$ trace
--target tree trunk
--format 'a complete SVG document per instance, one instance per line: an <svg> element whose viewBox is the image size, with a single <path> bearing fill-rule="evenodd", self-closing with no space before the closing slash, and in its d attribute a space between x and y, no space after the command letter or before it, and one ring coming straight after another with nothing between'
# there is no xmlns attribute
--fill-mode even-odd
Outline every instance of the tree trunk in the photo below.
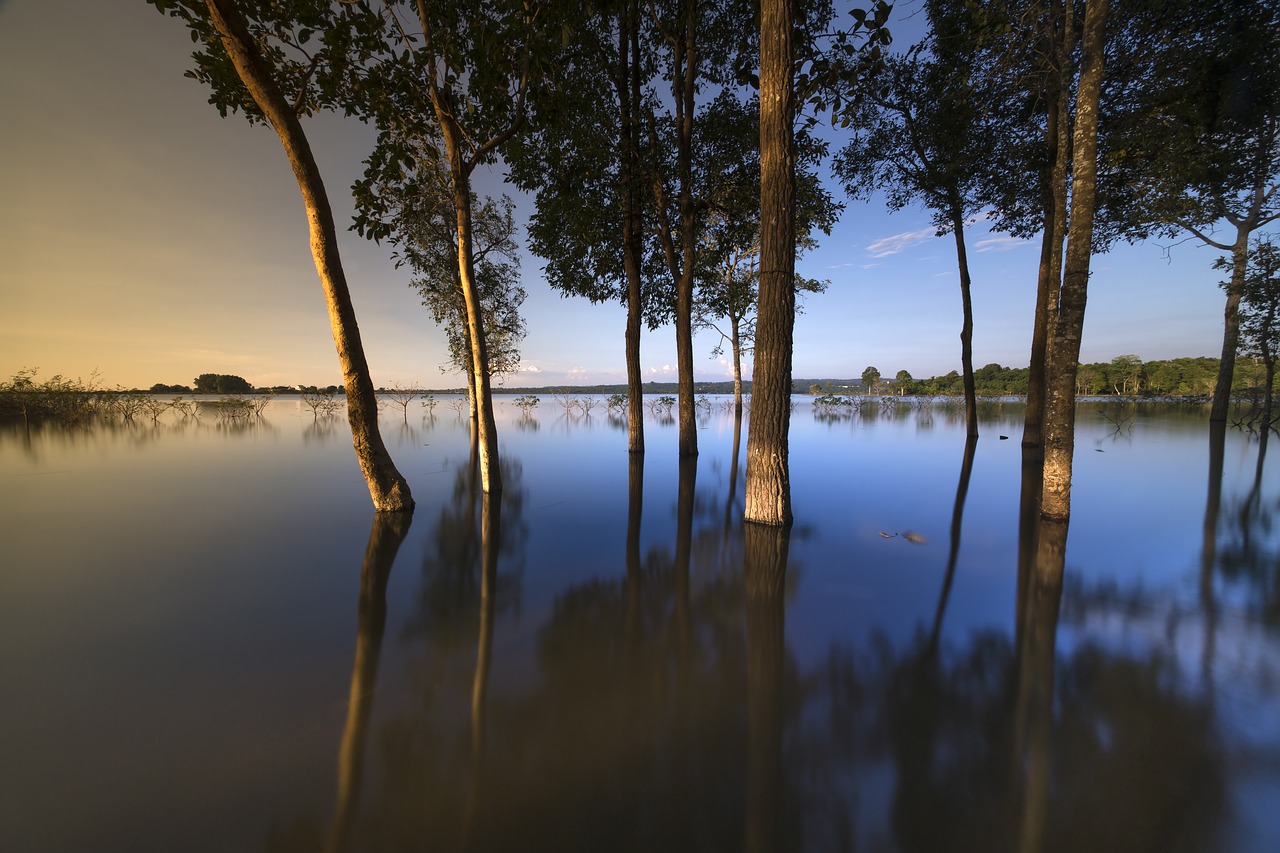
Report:
<svg viewBox="0 0 1280 853"><path fill-rule="evenodd" d="M1056 242L1059 222L1056 217L1058 193L1054 190L1065 183L1065 162L1062 176L1058 174L1061 79L1058 74L1050 72L1045 92L1046 110L1045 142L1049 157L1042 175L1044 216L1040 258L1037 281L1037 294L1029 368L1028 387L1022 447L1039 449L1042 443L1045 393L1044 384L1044 365L1048 336L1051 294L1056 294L1055 257L1060 257L1060 243ZM1045 44L1051 46L1057 43L1051 18L1046 18Z"/></svg>
<svg viewBox="0 0 1280 853"><path fill-rule="evenodd" d="M378 428L376 399L338 249L336 229L320 173L299 120L272 79L233 0L205 0L211 20L240 79L277 134L294 171L307 214L312 255L323 288L346 395L348 415L355 453L377 511L399 512L412 510L414 505L409 486L388 454Z"/></svg>
<svg viewBox="0 0 1280 853"><path fill-rule="evenodd" d="M1236 240L1232 247L1232 276L1227 292L1227 297L1224 313L1224 336L1217 381L1212 402L1210 418L1211 422L1226 422L1231 396L1235 363L1239 340L1239 307L1243 292L1248 262L1248 243L1250 230L1238 225Z"/></svg>
<svg viewBox="0 0 1280 853"><path fill-rule="evenodd" d="M1062 288L1046 358L1046 391L1044 480L1041 517L1065 521L1069 518L1075 414L1075 384L1087 295L1092 245L1097 165L1097 133L1100 93L1104 70L1105 29L1110 0L1092 0L1086 5L1080 77L1076 98L1070 218Z"/></svg>
<svg viewBox="0 0 1280 853"><path fill-rule="evenodd" d="M459 274L467 312L466 328L470 346L472 374L478 415L475 420L479 441L481 485L485 493L496 493L502 491L497 441L497 434L490 383L489 366L483 320L483 310L475 283L472 228L471 189L469 172L462 162L456 128L442 116L441 124L445 129L443 135L448 149L453 187L453 198L457 220Z"/></svg>
<svg viewBox="0 0 1280 853"><path fill-rule="evenodd" d="M788 444L795 295L794 280L795 240L794 207L795 188L793 51L792 38L793 18L791 0L763 0L761 10L760 72L761 244L756 343L753 376L753 409L748 427L745 520L770 525L789 525L792 521L789 475Z"/></svg>
<svg viewBox="0 0 1280 853"><path fill-rule="evenodd" d="M972 349L973 317L971 294L971 282L964 237L964 226L958 200L952 204L952 227L956 244L962 302L962 328L960 336L962 347L961 355L966 415L967 436L975 438L979 435L976 402L976 393L973 369Z"/></svg>
<svg viewBox="0 0 1280 853"><path fill-rule="evenodd" d="M639 86L638 9L634 3L628 3L619 18L619 72L615 80L619 101L620 119L619 178L622 214L622 242L623 264L627 285L627 318L625 343L628 395L628 453L643 454L645 449L643 426L643 389L640 356L643 311L641 269L643 226L640 197L639 128L637 117L640 102Z"/></svg>
<svg viewBox="0 0 1280 853"><path fill-rule="evenodd" d="M733 356L733 380L734 408L735 418L740 420L743 408L742 371L741 363L742 353L739 319L735 316L730 318L731 330L731 344Z"/></svg>
<svg viewBox="0 0 1280 853"><path fill-rule="evenodd" d="M680 101L677 108L678 127L677 167L680 185L679 202L681 237L681 271L676 283L675 329L676 333L679 438L679 456L697 456L697 427L694 394L692 331L692 311L695 257L697 246L697 220L693 198L692 149L698 55L696 37L699 16L695 6L685 24L683 77L677 84L676 98Z"/></svg>

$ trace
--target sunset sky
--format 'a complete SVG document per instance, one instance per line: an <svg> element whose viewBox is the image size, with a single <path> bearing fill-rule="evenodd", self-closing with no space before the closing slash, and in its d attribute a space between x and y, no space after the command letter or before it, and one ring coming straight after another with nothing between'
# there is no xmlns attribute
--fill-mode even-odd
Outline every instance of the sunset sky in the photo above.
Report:
<svg viewBox="0 0 1280 853"><path fill-rule="evenodd" d="M86 379L96 370L106 386L147 387L154 383L189 384L198 373L237 373L256 385L340 383L325 306L308 248L306 223L297 186L273 131L217 115L201 85L184 77L192 46L185 28L140 0L0 0L0 359L4 379L24 367ZM828 293L808 298L796 325L794 372L798 378L855 377L869 364L889 376L904 368L919 378L959 368L960 301L952 238L934 238L927 213L915 209L889 216L882 204L850 204L835 232L801 263L801 273L831 281ZM1212 264L1218 253L1188 241L1169 250L1152 242L1095 258L1081 360L1098 362L1127 352L1148 359L1219 354L1223 299ZM460 375L441 372L445 341L386 250L347 232L340 245L375 383L448 387L462 384ZM624 382L623 307L562 298L545 284L537 258L524 257L527 329L522 370L505 385ZM974 364L1027 365L1038 247L976 229L969 239L974 283ZM324 115L305 122L342 229L350 222L350 188L373 136L360 124ZM674 330L664 327L641 342L645 379L675 380ZM714 335L694 340L698 380L726 379L729 367L710 357ZM501 168L484 176L482 189L501 193Z"/></svg>

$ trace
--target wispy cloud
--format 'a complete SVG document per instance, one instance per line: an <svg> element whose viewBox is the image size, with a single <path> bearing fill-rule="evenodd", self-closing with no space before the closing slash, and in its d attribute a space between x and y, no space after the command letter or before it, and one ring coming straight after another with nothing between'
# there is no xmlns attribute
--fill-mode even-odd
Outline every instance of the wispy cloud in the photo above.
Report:
<svg viewBox="0 0 1280 853"><path fill-rule="evenodd" d="M827 266L825 269L829 270L840 269L849 267L854 266L854 262L847 262Z"/></svg>
<svg viewBox="0 0 1280 853"><path fill-rule="evenodd" d="M1030 243L1031 241L1007 235L996 236L975 242L975 250L979 252L1000 251L1008 250L1023 245Z"/></svg>
<svg viewBox="0 0 1280 853"><path fill-rule="evenodd" d="M879 258L897 254L912 246L926 241L936 236L936 229L931 226L916 231L906 232L881 238L868 245L865 250L874 258Z"/></svg>

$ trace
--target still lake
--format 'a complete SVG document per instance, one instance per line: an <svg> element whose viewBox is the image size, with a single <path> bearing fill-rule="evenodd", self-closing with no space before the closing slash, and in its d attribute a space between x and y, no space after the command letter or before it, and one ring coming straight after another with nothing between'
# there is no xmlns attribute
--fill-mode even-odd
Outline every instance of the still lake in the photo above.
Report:
<svg viewBox="0 0 1280 853"><path fill-rule="evenodd" d="M700 416L700 457L681 473L672 418L649 411L643 466L629 466L625 427L598 407L568 414L549 396L529 416L497 397L505 491L497 506L483 506L471 477L467 419L448 405L383 410L383 434L418 503L408 527L377 523L342 418L317 421L297 399L274 399L258 420L165 417L128 424L0 426L0 851L797 850L1280 850L1280 458L1259 469L1257 435L1229 428L1214 457L1205 407L1164 404L1080 405L1072 515L1060 598L1020 579L1021 405L987 404L966 484L964 422L958 408L867 405L826 415L798 397L790 437L796 525L779 553L785 570L774 594L750 582L741 512L743 466L734 462L734 417L719 397Z"/></svg>

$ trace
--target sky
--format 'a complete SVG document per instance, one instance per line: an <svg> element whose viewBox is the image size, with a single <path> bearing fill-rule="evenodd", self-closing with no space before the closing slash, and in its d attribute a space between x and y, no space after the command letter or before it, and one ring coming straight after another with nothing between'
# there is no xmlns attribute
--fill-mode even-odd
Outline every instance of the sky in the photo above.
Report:
<svg viewBox="0 0 1280 853"><path fill-rule="evenodd" d="M0 0L0 381L25 368L127 388L191 383L198 373L236 373L257 386L342 383L324 302L309 250L306 220L297 186L274 132L214 110L202 85L184 77L192 47L186 28L139 0ZM826 293L808 296L795 327L793 375L798 378L855 378L870 364L889 377L904 369L921 378L960 369L960 297L952 237L935 237L927 211L912 208L892 215L877 201L849 204L833 233L799 263L799 273L831 282ZM1081 359L1093 363L1131 352L1147 360L1220 353L1224 299L1212 264L1219 253L1194 242L1170 241L1119 247L1094 259ZM441 368L447 358L445 338L392 262L389 249L343 231L340 248L373 378L377 386L459 387L463 377ZM538 258L525 254L522 267L527 333L520 372L503 380L506 386L624 383L624 307L562 297L545 283ZM1039 245L988 232L978 223L969 235L975 323L973 363L1025 366L1028 361ZM331 115L305 122L341 231L351 221L350 187L373 140L369 128ZM645 380L675 381L674 328L666 327L645 335L640 352ZM707 332L694 338L696 379L726 380L729 364L710 355L718 336ZM912 0L906 0L889 24L904 48L919 25ZM500 166L481 176L481 189L503 192ZM518 212L527 216L533 204L519 197Z"/></svg>

